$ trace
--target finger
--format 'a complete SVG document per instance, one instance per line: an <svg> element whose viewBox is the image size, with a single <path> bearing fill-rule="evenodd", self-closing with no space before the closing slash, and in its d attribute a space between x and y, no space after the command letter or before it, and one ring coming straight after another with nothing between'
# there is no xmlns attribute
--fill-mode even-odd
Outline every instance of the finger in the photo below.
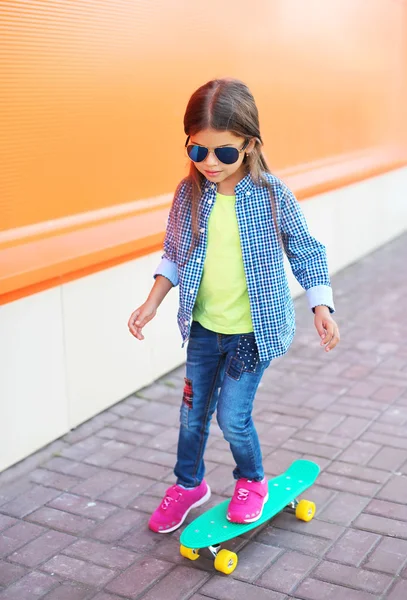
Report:
<svg viewBox="0 0 407 600"><path fill-rule="evenodd" d="M335 328L334 334L328 344L326 345L325 350L328 352L332 350L338 344L340 340L340 336L338 328Z"/></svg>
<svg viewBox="0 0 407 600"><path fill-rule="evenodd" d="M322 320L315 320L315 326L319 335L323 341L326 335L326 330L324 327Z"/></svg>
<svg viewBox="0 0 407 600"><path fill-rule="evenodd" d="M321 344L321 346L325 346L330 343L331 340L334 335L335 330L335 326L334 323L328 321L324 323L325 335L322 339Z"/></svg>
<svg viewBox="0 0 407 600"><path fill-rule="evenodd" d="M140 311L139 310L135 310L131 315L129 319L128 324L129 330L133 325L135 321L136 321Z"/></svg>

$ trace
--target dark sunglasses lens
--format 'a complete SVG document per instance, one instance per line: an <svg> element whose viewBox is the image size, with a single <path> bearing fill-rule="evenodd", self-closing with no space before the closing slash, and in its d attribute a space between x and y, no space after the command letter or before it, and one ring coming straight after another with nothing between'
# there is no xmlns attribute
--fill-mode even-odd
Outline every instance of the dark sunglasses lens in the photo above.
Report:
<svg viewBox="0 0 407 600"><path fill-rule="evenodd" d="M187 152L190 159L194 162L202 162L206 157L208 153L208 149L207 148L195 145L189 145L187 148Z"/></svg>
<svg viewBox="0 0 407 600"><path fill-rule="evenodd" d="M221 162L225 164L233 164L238 160L239 156L239 152L236 148L230 147L225 147L223 148L217 148L214 150L215 154L219 160Z"/></svg>

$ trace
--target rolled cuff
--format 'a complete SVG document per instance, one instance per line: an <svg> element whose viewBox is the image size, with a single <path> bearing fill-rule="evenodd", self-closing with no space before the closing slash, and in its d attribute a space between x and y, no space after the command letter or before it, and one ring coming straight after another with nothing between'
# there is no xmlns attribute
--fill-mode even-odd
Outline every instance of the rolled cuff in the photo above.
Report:
<svg viewBox="0 0 407 600"><path fill-rule="evenodd" d="M331 313L335 312L335 308L334 306L332 288L326 285L320 285L309 288L306 292L307 297L310 308L313 309L317 306L322 305L326 305L329 309Z"/></svg>
<svg viewBox="0 0 407 600"><path fill-rule="evenodd" d="M172 283L174 287L178 285L179 281L178 274L178 268L176 263L172 261L165 257L163 257L154 274L154 280L159 274L165 277Z"/></svg>

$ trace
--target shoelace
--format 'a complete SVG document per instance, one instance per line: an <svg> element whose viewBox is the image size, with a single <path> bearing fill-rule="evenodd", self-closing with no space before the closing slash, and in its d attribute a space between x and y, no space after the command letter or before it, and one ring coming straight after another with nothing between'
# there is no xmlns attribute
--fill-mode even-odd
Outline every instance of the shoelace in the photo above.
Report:
<svg viewBox="0 0 407 600"><path fill-rule="evenodd" d="M178 502L180 498L181 496L182 498L182 493L177 493L179 494L177 499L175 499L171 496L169 495L165 496L162 502L161 507L164 510L166 510L170 505L172 501Z"/></svg>
<svg viewBox="0 0 407 600"><path fill-rule="evenodd" d="M240 501L246 501L249 495L249 490L243 488L239 488L237 492L237 499Z"/></svg>

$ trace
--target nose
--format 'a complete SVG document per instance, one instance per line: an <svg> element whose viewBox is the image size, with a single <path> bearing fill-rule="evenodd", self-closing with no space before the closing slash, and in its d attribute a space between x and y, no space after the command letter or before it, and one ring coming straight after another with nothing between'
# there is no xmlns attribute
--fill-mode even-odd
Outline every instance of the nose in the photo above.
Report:
<svg viewBox="0 0 407 600"><path fill-rule="evenodd" d="M210 150L209 149L208 154L204 162L205 162L206 165L211 166L218 165L219 162L214 152L215 151Z"/></svg>

